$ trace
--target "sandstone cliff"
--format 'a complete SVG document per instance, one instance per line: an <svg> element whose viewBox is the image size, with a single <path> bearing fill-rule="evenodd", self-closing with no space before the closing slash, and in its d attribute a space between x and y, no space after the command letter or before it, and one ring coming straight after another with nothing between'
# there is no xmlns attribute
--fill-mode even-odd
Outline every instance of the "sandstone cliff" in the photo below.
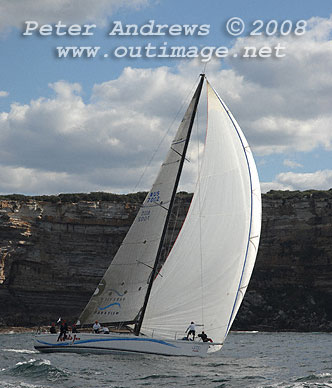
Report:
<svg viewBox="0 0 332 388"><path fill-rule="evenodd" d="M143 193L121 196L96 193L89 195L66 195L30 198L21 196L9 196L0 198L0 325L27 325L46 324L60 316L75 320L91 295L124 237L144 197ZM260 248L251 283L233 328L243 330L275 330L332 331L332 189L325 192L271 192L263 196L263 227ZM183 193L178 195L175 211L179 218L170 225L165 255L178 233L191 200L190 195Z"/></svg>

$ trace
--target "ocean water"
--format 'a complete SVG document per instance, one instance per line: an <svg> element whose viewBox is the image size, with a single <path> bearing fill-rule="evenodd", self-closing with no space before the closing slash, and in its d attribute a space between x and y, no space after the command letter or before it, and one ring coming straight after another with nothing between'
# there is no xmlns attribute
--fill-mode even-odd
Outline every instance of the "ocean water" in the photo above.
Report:
<svg viewBox="0 0 332 388"><path fill-rule="evenodd" d="M169 357L149 355L105 355L43 354L33 350L33 334L0 334L0 388L24 387L29 388L91 388L105 387L109 388L122 387L177 387L223 387L238 388L255 387L266 388L275 387L294 388L319 388L332 387L332 334L318 333L231 333L228 337L223 349L207 358Z"/></svg>

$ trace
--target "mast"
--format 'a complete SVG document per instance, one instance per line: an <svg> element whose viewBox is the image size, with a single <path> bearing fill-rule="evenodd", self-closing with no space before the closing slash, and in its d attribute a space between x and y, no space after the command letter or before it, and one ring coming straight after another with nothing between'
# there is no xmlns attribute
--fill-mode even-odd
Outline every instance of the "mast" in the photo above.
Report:
<svg viewBox="0 0 332 388"><path fill-rule="evenodd" d="M151 274L143 306L137 323L135 326L134 333L138 336L140 332L148 302L150 296L153 283L156 275L159 262L163 245L165 239L168 226L172 210L174 203L177 190L183 167L188 146L196 113L199 100L205 76L205 74L200 74L200 80L194 95L195 100L194 107L190 121L187 135L182 155L181 156L180 163L174 186L165 222L160 241L153 268Z"/></svg>

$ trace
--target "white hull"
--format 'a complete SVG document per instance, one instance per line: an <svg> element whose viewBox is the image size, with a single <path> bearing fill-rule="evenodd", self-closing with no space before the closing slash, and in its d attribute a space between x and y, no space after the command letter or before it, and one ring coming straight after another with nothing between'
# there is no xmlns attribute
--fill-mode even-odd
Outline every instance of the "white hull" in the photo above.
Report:
<svg viewBox="0 0 332 388"><path fill-rule="evenodd" d="M131 334L123 334L119 335L111 334L97 334L80 333L76 334L72 334L64 341L57 341L58 334L36 334L34 348L42 352L63 352L86 353L95 353L99 354L110 353L133 353L154 354L172 356L198 356L203 357L210 353L221 349L221 345L201 342L180 340L169 340L140 336L138 337Z"/></svg>

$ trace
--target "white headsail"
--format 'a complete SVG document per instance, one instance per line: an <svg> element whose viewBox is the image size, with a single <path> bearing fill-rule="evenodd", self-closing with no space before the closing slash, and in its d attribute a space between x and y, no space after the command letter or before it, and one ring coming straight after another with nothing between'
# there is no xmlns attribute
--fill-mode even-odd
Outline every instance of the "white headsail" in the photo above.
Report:
<svg viewBox="0 0 332 388"><path fill-rule="evenodd" d="M162 277L156 277L142 327L143 334L174 338L175 333L182 336L188 322L193 321L204 325L204 329L214 341L222 342L229 330L245 293L253 268L258 248L261 223L261 199L258 175L250 148L239 126L226 106L212 87L208 83L208 126L204 156L195 193L185 222L174 246L161 271Z"/></svg>

